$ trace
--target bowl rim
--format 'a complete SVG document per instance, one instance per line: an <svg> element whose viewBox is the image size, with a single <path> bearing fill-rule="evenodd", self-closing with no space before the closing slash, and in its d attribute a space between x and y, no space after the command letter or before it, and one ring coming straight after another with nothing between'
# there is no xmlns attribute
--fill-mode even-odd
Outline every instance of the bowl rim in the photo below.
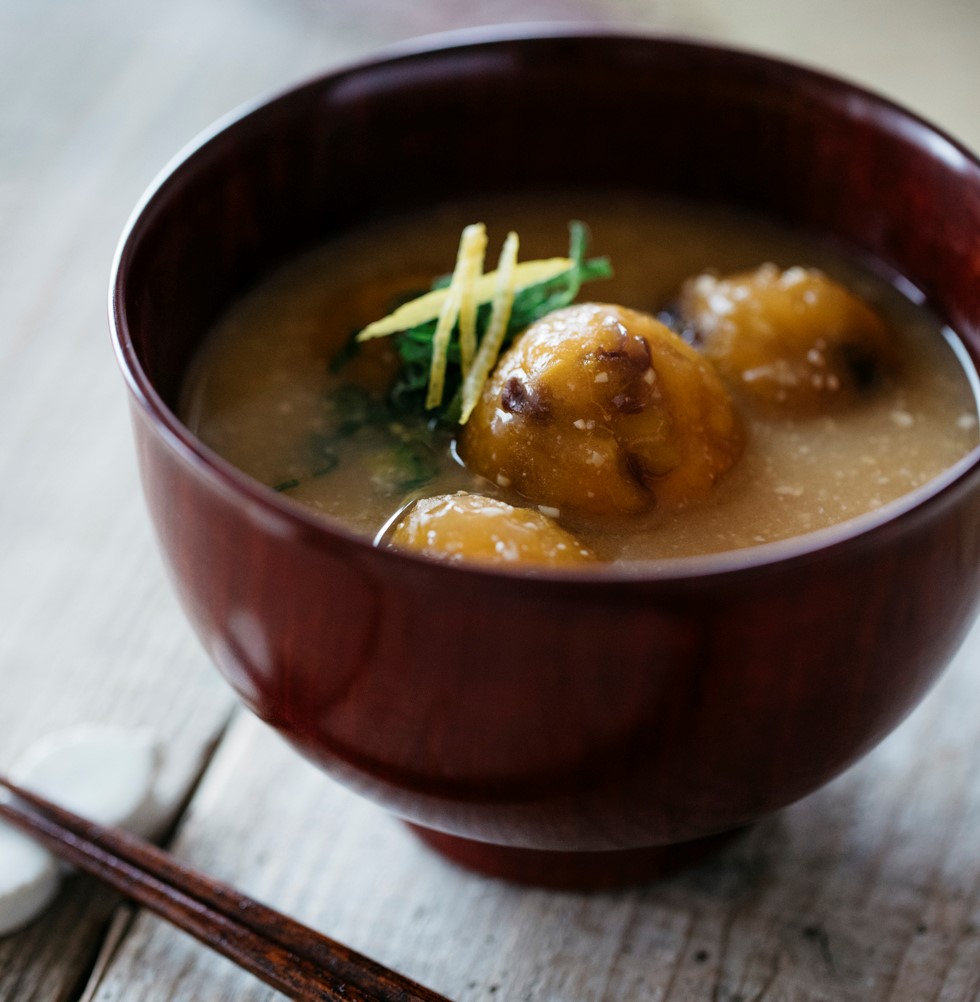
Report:
<svg viewBox="0 0 980 1002"><path fill-rule="evenodd" d="M681 35L633 31L622 27L578 22L538 22L470 27L414 37L391 44L286 86L271 89L225 113L187 142L153 178L128 216L114 252L108 292L108 318L114 353L132 398L170 449L213 487L257 507L286 532L312 538L336 537L364 553L460 576L568 583L664 583L767 571L774 565L819 559L830 550L851 543L872 543L876 529L907 519L980 468L980 443L930 481L874 510L821 529L775 541L703 555L603 563L559 570L449 561L409 551L377 547L373 540L276 492L230 463L198 438L163 401L140 362L125 310L127 270L145 223L179 173L190 169L195 158L225 133L273 105L294 99L296 94L389 64L504 43L534 43L566 39L632 43L711 52L740 64L778 69L823 88L843 92L866 107L870 103L914 128L923 129L980 172L980 158L964 144L922 116L881 93L842 77L775 55ZM979 366L964 361L975 395L980 396Z"/></svg>

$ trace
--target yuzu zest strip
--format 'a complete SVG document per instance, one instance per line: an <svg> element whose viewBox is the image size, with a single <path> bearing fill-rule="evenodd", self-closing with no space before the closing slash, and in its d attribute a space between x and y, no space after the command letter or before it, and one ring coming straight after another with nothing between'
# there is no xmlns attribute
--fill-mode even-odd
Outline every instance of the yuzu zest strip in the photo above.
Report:
<svg viewBox="0 0 980 1002"><path fill-rule="evenodd" d="M358 334L357 340L361 342L411 329L437 318L449 293L449 288L441 288L427 293L403 305L387 316L371 323ZM551 258L523 262L517 265L515 272L515 287L516 291L550 280L569 270L575 263L569 258ZM498 276L495 271L482 274L475 283L475 299L478 305L492 301Z"/></svg>
<svg viewBox="0 0 980 1002"><path fill-rule="evenodd" d="M459 423L463 424L467 421L479 398L483 385L496 362L508 325L516 293L516 275L519 240L517 233L512 230L505 240L498 263L497 278L490 319L472 367L465 377L462 390L462 405Z"/></svg>
<svg viewBox="0 0 980 1002"><path fill-rule="evenodd" d="M485 228L482 223L465 226L461 237L455 266L445 301L440 312L432 343L432 355L425 408L430 409L437 407L442 401L450 338L459 316L468 277L472 275L471 258L482 253L481 248L486 242Z"/></svg>
<svg viewBox="0 0 980 1002"><path fill-rule="evenodd" d="M487 242L486 230L484 224L479 224L480 230L478 237L466 258L466 268L463 280L458 325L461 362L461 369L464 377L469 372L477 346L477 334L476 327L478 303L476 295L476 283L483 272L485 254Z"/></svg>

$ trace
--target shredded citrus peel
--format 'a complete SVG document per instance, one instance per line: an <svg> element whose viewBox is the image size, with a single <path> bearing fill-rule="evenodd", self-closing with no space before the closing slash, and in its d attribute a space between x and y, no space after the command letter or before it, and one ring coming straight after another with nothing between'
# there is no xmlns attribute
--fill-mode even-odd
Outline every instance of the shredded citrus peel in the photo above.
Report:
<svg viewBox="0 0 980 1002"><path fill-rule="evenodd" d="M449 288L441 288L429 292L403 305L387 316L368 325L356 337L361 342L407 330L437 318L449 293ZM568 271L575 264L571 258L549 258L518 263L515 269L515 291L519 293L523 289L552 279ZM496 287L497 274L494 270L480 276L474 284L474 298L478 306L491 301Z"/></svg>
<svg viewBox="0 0 980 1002"><path fill-rule="evenodd" d="M496 273L496 282L489 321L472 366L468 371L464 368L464 376L459 424L465 424L479 399L484 384L495 364L507 330L516 290L515 284L519 238L515 231L510 231L502 248Z"/></svg>
<svg viewBox="0 0 980 1002"><path fill-rule="evenodd" d="M473 286L482 266L486 243L486 233L484 223L470 225L464 228L460 241L455 268L444 300L440 309L432 344L433 348L425 407L431 409L440 406L443 397L449 342L458 320L462 329L460 315L464 302L468 307L473 299ZM475 343L475 307L474 303L470 335Z"/></svg>
<svg viewBox="0 0 980 1002"><path fill-rule="evenodd" d="M475 285L483 271L487 241L485 225L481 223L474 227L467 227L467 230L475 230L477 235L467 243L465 258L465 273L463 277L458 325L462 372L464 376L468 373L477 349L477 316L478 304ZM463 241L467 241L465 229L460 249L463 254Z"/></svg>

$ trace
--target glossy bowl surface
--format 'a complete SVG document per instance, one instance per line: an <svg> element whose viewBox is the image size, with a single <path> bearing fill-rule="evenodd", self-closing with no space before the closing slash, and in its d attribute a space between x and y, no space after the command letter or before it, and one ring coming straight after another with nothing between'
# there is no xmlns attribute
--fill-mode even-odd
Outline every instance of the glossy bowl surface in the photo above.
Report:
<svg viewBox="0 0 980 1002"><path fill-rule="evenodd" d="M717 557L553 576L454 567L374 547L251 481L196 441L173 413L182 376L200 339L231 302L277 265L304 249L379 216L484 193L573 185L625 188L723 202L771 216L839 244L897 276L959 333L975 365L980 357L980 164L962 147L910 113L847 83L759 56L673 40L555 30L549 34L439 39L329 74L232 118L178 159L140 205L118 253L111 298L113 337L128 382L145 494L173 582L205 648L244 702L331 774L430 832L429 841L475 867L525 879L574 883L597 858L604 873L652 873L654 850L736 828L811 792L866 752L909 712L957 648L975 612L980 582L980 454L975 451L939 481L871 516L803 539Z"/></svg>

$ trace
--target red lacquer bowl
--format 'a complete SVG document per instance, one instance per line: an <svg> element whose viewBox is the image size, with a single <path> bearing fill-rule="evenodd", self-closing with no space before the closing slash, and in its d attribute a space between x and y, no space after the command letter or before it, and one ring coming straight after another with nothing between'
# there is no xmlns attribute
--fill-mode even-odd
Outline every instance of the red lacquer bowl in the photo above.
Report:
<svg viewBox="0 0 980 1002"><path fill-rule="evenodd" d="M206 331L235 298L290 255L373 218L462 196L564 184L670 193L746 207L835 240L898 274L960 334L975 363L980 355L980 164L963 148L903 109L851 85L773 60L698 44L570 31L543 36L454 37L331 73L222 124L171 168L140 205L120 248L112 287L112 324L118 355L128 381L146 496L173 581L204 646L244 702L323 769L416 825L432 845L479 870L542 883L591 884L654 875L731 830L808 794L866 752L909 712L955 651L974 615L980 583L980 451L928 487L868 517L804 538L712 558L552 576L450 566L382 549L296 506L232 468L192 436L173 413L182 375Z"/></svg>

